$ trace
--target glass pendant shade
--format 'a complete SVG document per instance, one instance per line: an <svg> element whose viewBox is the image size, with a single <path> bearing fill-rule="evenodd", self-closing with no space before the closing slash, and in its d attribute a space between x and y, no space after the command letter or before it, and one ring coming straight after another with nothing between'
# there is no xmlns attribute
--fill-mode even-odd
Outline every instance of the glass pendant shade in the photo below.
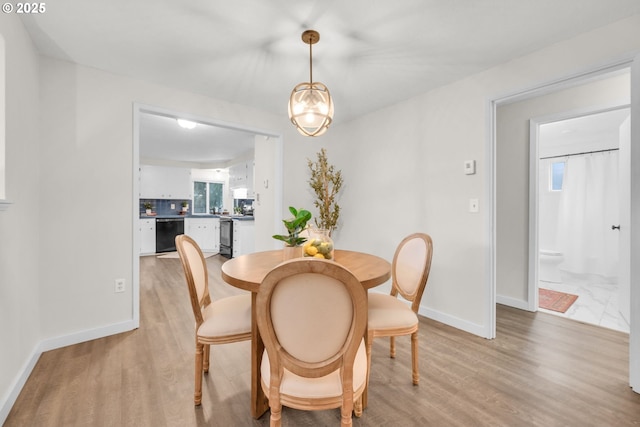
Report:
<svg viewBox="0 0 640 427"><path fill-rule="evenodd" d="M293 90L290 97L288 111L289 117L294 125L300 133L306 136L319 136L325 133L332 121L334 111L333 102L328 89L323 83L317 82L310 83L304 82L297 85Z"/></svg>
<svg viewBox="0 0 640 427"><path fill-rule="evenodd" d="M290 120L301 134L307 136L319 136L325 133L332 122L334 111L333 102L328 89L323 83L313 81L312 62L312 45L318 42L320 38L319 33L314 30L307 30L302 33L302 41L309 45L309 66L310 74L309 82L298 83L293 90L290 96L288 107L288 112Z"/></svg>

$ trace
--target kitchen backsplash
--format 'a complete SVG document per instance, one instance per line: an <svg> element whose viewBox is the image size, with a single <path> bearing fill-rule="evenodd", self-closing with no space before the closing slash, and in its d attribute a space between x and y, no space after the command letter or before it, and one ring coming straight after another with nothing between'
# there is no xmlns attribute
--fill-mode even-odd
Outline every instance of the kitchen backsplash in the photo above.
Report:
<svg viewBox="0 0 640 427"><path fill-rule="evenodd" d="M150 202L152 206L152 211L159 215L175 215L179 214L182 210L182 202L186 202L188 205L188 211L185 213L190 214L192 211L191 200L173 199L140 199L140 215L144 214L146 211L145 206L144 208L145 203Z"/></svg>

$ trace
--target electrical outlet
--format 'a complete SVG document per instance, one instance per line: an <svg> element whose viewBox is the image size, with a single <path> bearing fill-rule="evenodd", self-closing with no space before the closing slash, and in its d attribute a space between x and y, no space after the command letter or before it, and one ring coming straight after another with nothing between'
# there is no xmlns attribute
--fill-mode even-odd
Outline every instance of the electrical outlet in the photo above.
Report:
<svg viewBox="0 0 640 427"><path fill-rule="evenodd" d="M170 209L173 210L175 209L175 204L172 203L170 206Z"/></svg>
<svg viewBox="0 0 640 427"><path fill-rule="evenodd" d="M125 291L125 279L116 279L115 282L115 287L114 292L117 293L121 293Z"/></svg>
<svg viewBox="0 0 640 427"><path fill-rule="evenodd" d="M479 211L479 200L475 198L471 198L473 199L469 199L469 212L472 213L478 213Z"/></svg>

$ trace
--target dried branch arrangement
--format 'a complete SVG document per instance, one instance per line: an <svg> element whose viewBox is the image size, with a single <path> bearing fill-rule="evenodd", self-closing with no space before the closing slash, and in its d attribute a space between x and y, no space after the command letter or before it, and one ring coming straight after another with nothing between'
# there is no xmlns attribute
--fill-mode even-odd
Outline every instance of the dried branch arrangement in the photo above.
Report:
<svg viewBox="0 0 640 427"><path fill-rule="evenodd" d="M316 196L314 204L318 209L319 213L315 218L315 224L319 228L328 230L330 236L332 231L336 230L340 212L340 208L336 201L336 197L340 190L343 183L342 175L340 170L336 171L333 165L329 165L326 154L326 150L323 148L317 154L317 161L313 162L308 159L308 166L312 177L308 181Z"/></svg>

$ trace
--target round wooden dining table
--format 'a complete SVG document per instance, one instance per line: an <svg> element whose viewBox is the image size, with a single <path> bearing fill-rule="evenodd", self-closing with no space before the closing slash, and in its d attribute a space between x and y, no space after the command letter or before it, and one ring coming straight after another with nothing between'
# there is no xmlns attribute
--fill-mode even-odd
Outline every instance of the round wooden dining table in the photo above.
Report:
<svg viewBox="0 0 640 427"><path fill-rule="evenodd" d="M256 419L262 416L269 408L268 401L262 390L261 383L260 366L264 349L264 345L257 326L256 315L256 295L266 274L283 261L283 250L273 250L246 254L226 261L222 266L222 279L232 286L252 292L252 332L251 369L252 373L251 386L251 408L252 416ZM334 253L335 262L349 269L362 284L366 290L384 283L390 278L391 272L390 263L384 259L374 255L361 252L336 249ZM363 396L363 409L366 405L366 390Z"/></svg>

